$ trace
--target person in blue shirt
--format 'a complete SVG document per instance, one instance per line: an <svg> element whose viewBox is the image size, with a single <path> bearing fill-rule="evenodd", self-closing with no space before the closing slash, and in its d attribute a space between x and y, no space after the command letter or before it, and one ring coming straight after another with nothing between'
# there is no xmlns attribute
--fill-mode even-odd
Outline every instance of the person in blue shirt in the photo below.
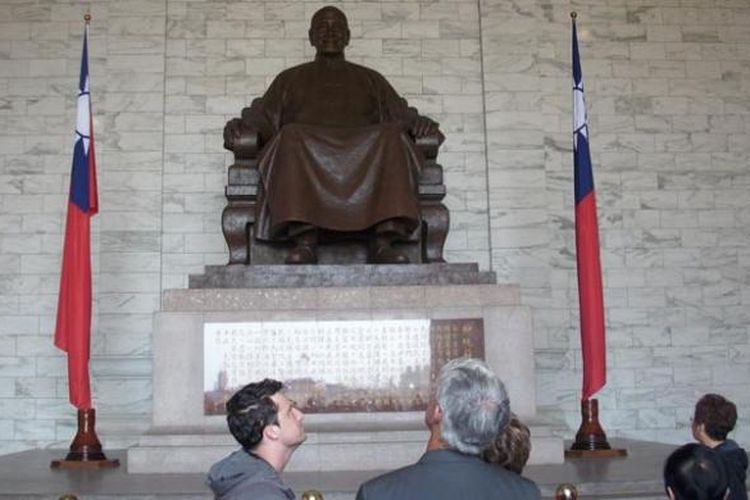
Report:
<svg viewBox="0 0 750 500"><path fill-rule="evenodd" d="M745 450L733 440L727 438L728 433L734 429L737 419L737 412L735 404L718 394L706 394L700 398L696 404L692 424L692 432L695 439L703 445L716 451L724 462L727 470L730 490L728 500L747 500L746 472L748 467L748 456Z"/></svg>

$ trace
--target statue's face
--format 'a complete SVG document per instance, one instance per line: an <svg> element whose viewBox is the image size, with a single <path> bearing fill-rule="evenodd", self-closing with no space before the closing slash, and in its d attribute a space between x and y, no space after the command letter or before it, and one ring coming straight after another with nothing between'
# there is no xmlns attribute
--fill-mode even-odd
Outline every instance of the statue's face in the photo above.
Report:
<svg viewBox="0 0 750 500"><path fill-rule="evenodd" d="M342 53L349 42L350 34L346 19L338 10L328 9L323 11L319 11L313 18L309 34L310 42L317 50L318 54L327 55L337 55Z"/></svg>

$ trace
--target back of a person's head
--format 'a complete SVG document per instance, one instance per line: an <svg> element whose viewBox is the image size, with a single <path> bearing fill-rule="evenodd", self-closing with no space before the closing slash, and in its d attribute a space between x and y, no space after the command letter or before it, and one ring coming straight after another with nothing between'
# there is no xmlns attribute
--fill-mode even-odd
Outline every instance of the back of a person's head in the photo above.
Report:
<svg viewBox="0 0 750 500"><path fill-rule="evenodd" d="M504 385L482 360L462 358L450 361L441 369L437 385L437 401L442 411L441 436L447 446L469 455L479 455L493 440L499 431L504 429L510 418L510 405Z"/></svg>
<svg viewBox="0 0 750 500"><path fill-rule="evenodd" d="M718 441L724 441L729 433L733 430L737 420L737 412L735 404L722 396L717 394L706 394L697 401L696 405L693 420L694 425L698 425L703 424L706 434L711 438Z"/></svg>
<svg viewBox="0 0 750 500"><path fill-rule="evenodd" d="M724 463L719 455L711 449L696 443L690 443L679 448L670 454L665 463L663 475L665 487L670 489L676 500L724 500L728 487L728 478Z"/></svg>
<svg viewBox="0 0 750 500"><path fill-rule="evenodd" d="M482 453L482 458L486 461L490 463L496 464L513 472L521 474L528 460L531 448L530 430L524 423L520 421L516 415L512 415L509 423L503 431L497 434L494 440Z"/></svg>
<svg viewBox="0 0 750 500"><path fill-rule="evenodd" d="M265 379L260 382L248 384L236 392L227 402L226 406L228 427L231 433L244 449L250 450L257 446L262 439L264 428L269 425L278 423L277 406L270 397L279 392L284 385L280 382L272 379Z"/></svg>

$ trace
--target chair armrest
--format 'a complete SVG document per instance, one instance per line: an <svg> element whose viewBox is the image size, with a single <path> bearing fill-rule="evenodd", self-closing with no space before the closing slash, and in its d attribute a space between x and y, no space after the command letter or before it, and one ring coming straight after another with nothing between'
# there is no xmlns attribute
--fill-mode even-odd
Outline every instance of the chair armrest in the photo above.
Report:
<svg viewBox="0 0 750 500"><path fill-rule="evenodd" d="M416 148L421 151L425 159L430 160L434 160L437 158L438 150L444 139L443 135L439 130L435 133L427 136L414 139Z"/></svg>
<svg viewBox="0 0 750 500"><path fill-rule="evenodd" d="M259 150L259 145L260 139L258 130L244 122L238 118L234 118L225 124L224 133L224 148L234 152L235 160L252 159L256 158Z"/></svg>

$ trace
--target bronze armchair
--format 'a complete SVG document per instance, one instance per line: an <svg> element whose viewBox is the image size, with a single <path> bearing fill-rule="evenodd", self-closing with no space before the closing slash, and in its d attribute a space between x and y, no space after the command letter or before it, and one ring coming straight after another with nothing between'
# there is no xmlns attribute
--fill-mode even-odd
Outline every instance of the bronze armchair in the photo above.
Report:
<svg viewBox="0 0 750 500"><path fill-rule="evenodd" d="M239 137L228 137L225 128L224 147L234 153L234 163L228 167L228 179L225 191L227 202L222 214L222 230L228 246L230 265L259 265L282 264L289 247L282 243L256 240L253 229L256 219L260 176L257 166L259 155L263 146L260 132L248 125L261 102L261 98L256 98L250 106L242 110L242 118L235 118L240 131ZM438 133L415 140L415 145L424 157L424 164L419 177L417 198L419 203L421 224L404 245L412 263L444 263L443 249L449 226L449 212L442 202L446 194L442 168L437 162L437 154L442 138ZM320 264L337 264L366 263L367 257L365 245L354 236L345 238L335 238L323 241L320 247Z"/></svg>

